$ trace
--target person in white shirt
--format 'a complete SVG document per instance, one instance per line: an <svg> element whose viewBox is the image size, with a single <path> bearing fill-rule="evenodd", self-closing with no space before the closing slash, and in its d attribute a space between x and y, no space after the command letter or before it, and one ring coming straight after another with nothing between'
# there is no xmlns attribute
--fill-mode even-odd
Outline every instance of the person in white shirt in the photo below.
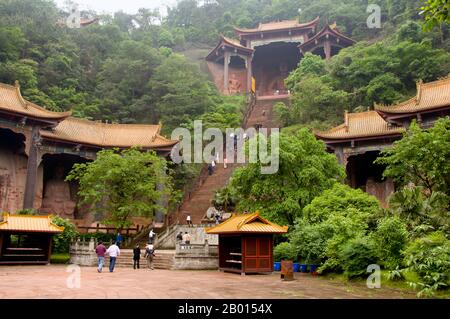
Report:
<svg viewBox="0 0 450 319"><path fill-rule="evenodd" d="M190 214L188 214L186 220L189 227L193 227L193 226Z"/></svg>
<svg viewBox="0 0 450 319"><path fill-rule="evenodd" d="M147 267L152 270L154 269L153 262L155 254L154 251L154 246L151 244L147 244L145 251L145 255L144 256L147 260Z"/></svg>
<svg viewBox="0 0 450 319"><path fill-rule="evenodd" d="M154 233L152 228L149 233L149 243L152 244L154 243L155 233L156 235L155 231Z"/></svg>
<svg viewBox="0 0 450 319"><path fill-rule="evenodd" d="M185 232L185 233L182 238L183 238L183 243L187 245L191 244L190 243L191 237L189 233L187 232Z"/></svg>
<svg viewBox="0 0 450 319"><path fill-rule="evenodd" d="M110 260L109 271L113 273L114 269L116 262L117 257L120 256L120 250L118 246L117 246L115 242L113 242L113 244L107 249L106 253L110 256Z"/></svg>

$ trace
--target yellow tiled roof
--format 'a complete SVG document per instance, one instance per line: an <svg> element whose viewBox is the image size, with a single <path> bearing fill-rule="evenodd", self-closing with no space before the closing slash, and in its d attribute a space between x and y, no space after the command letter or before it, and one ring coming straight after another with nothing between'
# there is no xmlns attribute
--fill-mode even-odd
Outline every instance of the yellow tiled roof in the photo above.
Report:
<svg viewBox="0 0 450 319"><path fill-rule="evenodd" d="M209 234L238 233L286 233L288 230L288 226L280 226L276 224L272 223L265 219L260 216L259 212L256 212L252 214L236 214L224 222L214 227L206 228L206 232Z"/></svg>
<svg viewBox="0 0 450 319"><path fill-rule="evenodd" d="M318 17L312 21L305 23L299 23L298 19L292 20L287 20L276 22L262 23L261 22L257 28L247 29L235 28L235 30L239 33L251 33L269 31L286 30L305 27L311 26L315 24L319 21L319 17Z"/></svg>
<svg viewBox="0 0 450 319"><path fill-rule="evenodd" d="M50 131L46 130L41 130L41 135L47 138L82 144L87 144L102 147L128 147L139 146L147 148L153 148L176 145L177 141L169 140L159 135L160 125L115 124L109 124L70 117L58 124L55 129Z"/></svg>
<svg viewBox="0 0 450 319"><path fill-rule="evenodd" d="M17 86L13 86L1 83L0 84L0 110L1 110L13 113L17 113L26 116L52 120L56 120L65 118L71 115L71 112L54 112L47 110L28 101L23 98L20 92L20 88Z"/></svg>
<svg viewBox="0 0 450 319"><path fill-rule="evenodd" d="M327 25L320 31L307 41L299 45L300 48L306 48L310 46L315 44L316 40L317 41L324 36L327 35L331 34L342 40L343 40L348 43L347 44L351 43L355 43L356 42L352 39L346 36L339 31L335 21L335 23L331 25Z"/></svg>
<svg viewBox="0 0 450 319"><path fill-rule="evenodd" d="M60 233L64 231L64 227L57 226L51 222L51 216L36 216L20 215L16 215L4 214L3 219L0 223L0 231L12 231L33 232L56 233Z"/></svg>
<svg viewBox="0 0 450 319"><path fill-rule="evenodd" d="M227 43L233 46L235 46L242 49L254 51L253 49L249 48L248 48L244 46L238 41L234 39L229 38L224 36L222 36L222 40Z"/></svg>
<svg viewBox="0 0 450 319"><path fill-rule="evenodd" d="M391 126L375 111L366 111L368 112L356 113L347 113L347 123L342 124L325 132L315 132L315 135L324 139L345 139L367 137L385 135L393 135L402 133L404 129L400 127Z"/></svg>
<svg viewBox="0 0 450 319"><path fill-rule="evenodd" d="M413 98L397 105L387 106L376 105L374 109L382 113L410 113L450 106L450 77L447 78L425 84L420 82L417 85L417 95Z"/></svg>

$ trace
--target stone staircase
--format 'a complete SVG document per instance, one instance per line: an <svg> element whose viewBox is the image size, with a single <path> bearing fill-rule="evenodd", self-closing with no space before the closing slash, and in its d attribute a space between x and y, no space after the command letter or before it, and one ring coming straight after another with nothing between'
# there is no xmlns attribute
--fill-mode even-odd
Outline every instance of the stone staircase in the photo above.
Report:
<svg viewBox="0 0 450 319"><path fill-rule="evenodd" d="M235 165L231 164L225 169L223 165L219 163L216 166L213 174L206 177L192 194L190 198L183 203L180 209L180 213L177 217L179 224L186 224L186 218L188 214L190 214L194 225L199 225L201 224L207 210L211 205L212 200L216 191L225 186L226 186L233 172Z"/></svg>
<svg viewBox="0 0 450 319"><path fill-rule="evenodd" d="M189 213L195 226L201 224L207 210L211 205L212 200L216 191L226 186L234 170L241 165L235 164L229 164L227 169L223 168L223 164L217 164L214 174L205 178L187 200L184 201L176 218L175 222L182 224L186 224L186 218ZM265 128L272 128L274 124L273 106L278 102L287 102L289 97L288 95L260 97L259 96L254 106L246 121L245 128L254 127L259 125Z"/></svg>
<svg viewBox="0 0 450 319"><path fill-rule="evenodd" d="M155 269L173 269L175 250L159 250L155 250L155 255L153 264ZM133 251L130 249L121 249L121 255L117 258L116 263L116 267L123 268L133 268ZM146 258L143 257L145 253L145 249L141 248L140 268L146 268ZM107 255L105 258L105 266L103 267L109 268L109 258ZM108 271L105 268L104 271Z"/></svg>
<svg viewBox="0 0 450 319"><path fill-rule="evenodd" d="M258 97L255 105L248 119L246 124L246 128L254 127L258 125L262 126L264 128L269 128L278 127L275 121L274 108L273 108L276 103L281 102L288 103L289 95L280 95L278 96L274 96Z"/></svg>

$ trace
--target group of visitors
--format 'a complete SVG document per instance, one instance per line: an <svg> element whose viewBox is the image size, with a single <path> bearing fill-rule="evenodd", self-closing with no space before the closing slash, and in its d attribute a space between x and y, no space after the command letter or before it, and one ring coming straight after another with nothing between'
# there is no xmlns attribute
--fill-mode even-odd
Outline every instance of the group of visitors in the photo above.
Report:
<svg viewBox="0 0 450 319"><path fill-rule="evenodd" d="M120 249L116 242L113 242L111 246L107 249L106 248L104 244L100 241L95 250L98 258L98 266L97 270L100 274L102 271L105 259L105 254L108 254L110 257L109 271L113 273L115 266L117 257L120 255Z"/></svg>
<svg viewBox="0 0 450 319"><path fill-rule="evenodd" d="M146 259L147 263L147 268L148 268L152 270L154 269L153 262L155 255L154 245L150 243L148 243L145 248L144 258ZM139 244L137 244L135 248L133 250L133 267L134 269L138 269L140 268L140 264L141 250Z"/></svg>
<svg viewBox="0 0 450 319"><path fill-rule="evenodd" d="M109 267L109 271L113 272L115 267L117 258L120 256L120 247L123 241L122 236L119 231L114 242L107 249L101 240L98 244L95 250L98 258L98 265L97 270L100 274L102 272L105 261L105 254L109 255L110 259ZM154 269L153 264L153 260L155 255L154 242L156 235L152 228L149 233L149 238L148 243L145 248L144 258L146 258L147 262L147 267L152 270ZM141 249L138 243L133 250L133 269L139 269L140 265Z"/></svg>
<svg viewBox="0 0 450 319"><path fill-rule="evenodd" d="M180 232L176 237L178 243L189 245L191 240L191 235L187 232L186 231L183 235L183 232Z"/></svg>

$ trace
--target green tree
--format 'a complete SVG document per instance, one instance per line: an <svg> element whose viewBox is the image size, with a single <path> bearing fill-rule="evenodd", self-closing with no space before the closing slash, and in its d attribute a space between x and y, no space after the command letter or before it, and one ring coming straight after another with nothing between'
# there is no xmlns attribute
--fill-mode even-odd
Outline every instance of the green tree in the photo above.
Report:
<svg viewBox="0 0 450 319"><path fill-rule="evenodd" d="M290 241L298 250L299 254L306 262L322 264L321 271L328 270L340 271L344 270L347 253L343 254L343 250L350 240L366 236L368 230L375 228L375 221L379 214L380 208L379 203L376 198L361 191L353 189L348 186L336 183L333 187L326 190L320 194L308 205L303 210L302 214L297 217L295 228L290 234Z"/></svg>
<svg viewBox="0 0 450 319"><path fill-rule="evenodd" d="M418 186L424 187L429 195L436 191L446 194L450 192L450 154L450 119L442 118L435 122L434 126L428 129L423 129L415 122L412 123L409 129L404 135L402 139L394 143L392 147L382 152L381 156L377 159L376 163L386 165L387 167L384 173L384 177L391 177L401 185L406 185L411 182Z"/></svg>
<svg viewBox="0 0 450 319"><path fill-rule="evenodd" d="M446 0L427 0L426 6L422 7L422 11L425 15L425 30L429 31L435 27L443 23L450 24L450 1Z"/></svg>
<svg viewBox="0 0 450 319"><path fill-rule="evenodd" d="M284 225L293 225L295 218L301 214L302 209L312 201L315 197L333 186L336 181L341 181L345 175L343 169L338 163L335 156L326 152L323 142L319 141L306 129L302 129L295 136L280 134L279 149L279 171L274 174L261 174L262 163L251 163L245 167L237 169L233 175L231 185L238 197L238 209L253 211L259 210L269 219Z"/></svg>
<svg viewBox="0 0 450 319"><path fill-rule="evenodd" d="M421 288L418 294L419 297L423 295L432 297L437 290L447 287L450 283L450 240L448 240L442 232L434 232L425 237L417 239L409 244L405 252L405 262L407 265L409 270L416 272L419 276L418 280L411 281L411 286Z"/></svg>
<svg viewBox="0 0 450 319"><path fill-rule="evenodd" d="M64 227L64 231L61 233L53 236L53 252L58 253L69 253L70 247L70 243L74 240L80 235L75 225L67 219L64 219L58 216L54 216L52 220L53 224Z"/></svg>
<svg viewBox="0 0 450 319"><path fill-rule="evenodd" d="M305 123L316 120L323 121L321 122L328 121L336 124L341 121L345 110L348 106L349 95L345 91L339 90L334 90L333 87L323 81L323 79L316 76L303 77L300 82L297 83L291 98L291 105L290 107L293 121L297 123Z"/></svg>
<svg viewBox="0 0 450 319"><path fill-rule="evenodd" d="M14 27L0 28L0 63L9 60L16 60L20 59L22 54L25 47L28 42L20 28Z"/></svg>
<svg viewBox="0 0 450 319"><path fill-rule="evenodd" d="M378 221L377 229L373 234L373 238L376 244L377 254L380 260L386 268L393 269L403 264L403 256L402 254L408 242L409 236L405 223L398 217L387 217Z"/></svg>
<svg viewBox="0 0 450 319"><path fill-rule="evenodd" d="M153 152L147 152L136 149L120 151L116 150L104 150L99 152L95 161L85 164L76 164L68 176L67 181L79 181L79 195L81 199L78 205L89 205L91 210L104 216L104 223L113 225L119 229L125 228L131 224L129 217L136 216L152 217L156 210L165 210L159 203L165 198L169 198L172 193L172 184L171 177L166 174L167 162Z"/></svg>
<svg viewBox="0 0 450 319"><path fill-rule="evenodd" d="M304 56L301 60L298 66L294 71L290 73L289 77L285 81L287 87L291 90L295 91L296 87L296 84L300 82L302 78L309 75L322 76L327 74L326 63L319 55L315 55L309 52L304 55Z"/></svg>

